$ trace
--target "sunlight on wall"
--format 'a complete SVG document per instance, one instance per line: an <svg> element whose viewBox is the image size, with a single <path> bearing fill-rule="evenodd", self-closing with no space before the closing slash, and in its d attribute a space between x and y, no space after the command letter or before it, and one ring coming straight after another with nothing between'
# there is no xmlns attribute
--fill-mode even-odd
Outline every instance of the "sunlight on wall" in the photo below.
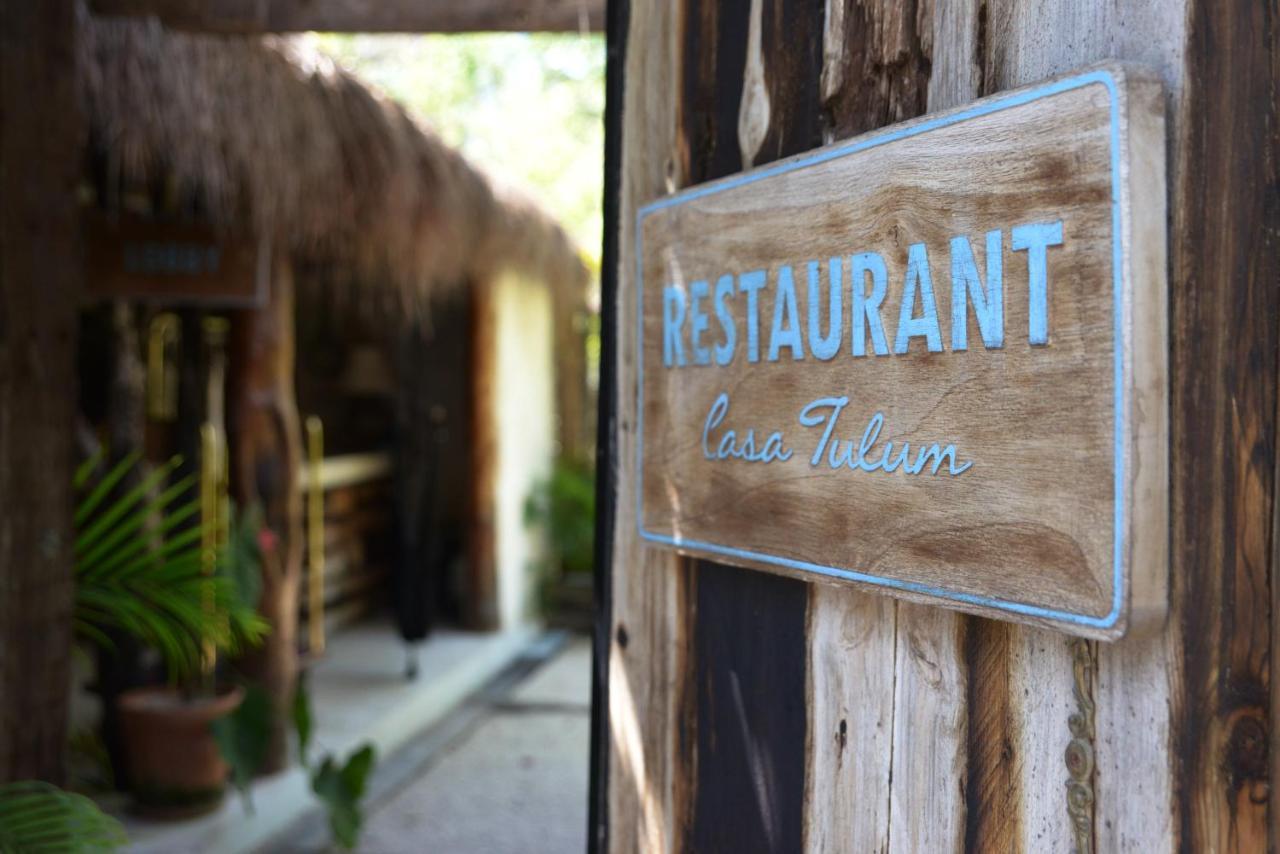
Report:
<svg viewBox="0 0 1280 854"><path fill-rule="evenodd" d="M492 407L496 420L497 483L494 503L499 617L501 627L510 629L530 620L536 583L533 567L545 557L546 545L541 532L524 525L524 505L536 482L549 476L555 453L555 411L552 300L545 284L506 274L493 283L491 306L496 354Z"/></svg>

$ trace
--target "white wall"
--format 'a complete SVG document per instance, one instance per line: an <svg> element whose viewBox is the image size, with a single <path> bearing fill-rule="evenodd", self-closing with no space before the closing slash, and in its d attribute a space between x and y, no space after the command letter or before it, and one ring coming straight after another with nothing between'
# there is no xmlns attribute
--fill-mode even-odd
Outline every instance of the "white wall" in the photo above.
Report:
<svg viewBox="0 0 1280 854"><path fill-rule="evenodd" d="M490 410L496 418L495 539L495 549L499 627L507 630L528 623L534 618L536 592L534 566L545 555L545 541L540 532L524 525L524 504L535 484L550 473L555 453L555 401L552 298L546 284L506 274L495 281L491 309L496 351L494 363L496 373Z"/></svg>

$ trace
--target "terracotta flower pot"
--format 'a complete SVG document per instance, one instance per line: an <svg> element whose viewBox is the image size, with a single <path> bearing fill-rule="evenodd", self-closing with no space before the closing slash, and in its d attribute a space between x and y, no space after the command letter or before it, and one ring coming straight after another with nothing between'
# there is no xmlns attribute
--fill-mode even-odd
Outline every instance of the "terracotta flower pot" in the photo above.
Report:
<svg viewBox="0 0 1280 854"><path fill-rule="evenodd" d="M145 687L123 693L117 700L132 792L139 812L158 818L178 818L201 814L213 810L220 804L225 792L228 768L219 751L211 731L211 723L232 713L243 700L243 688L234 687L212 697L185 698L179 690L168 687Z"/></svg>

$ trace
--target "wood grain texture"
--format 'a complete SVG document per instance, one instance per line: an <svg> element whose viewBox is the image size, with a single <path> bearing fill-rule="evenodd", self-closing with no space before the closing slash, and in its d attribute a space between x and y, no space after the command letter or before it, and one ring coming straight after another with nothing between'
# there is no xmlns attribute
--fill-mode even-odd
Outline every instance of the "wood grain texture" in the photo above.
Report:
<svg viewBox="0 0 1280 854"><path fill-rule="evenodd" d="M680 717L692 727L693 752L682 755L682 778L689 781L690 805L685 840L686 850L795 850L800 846L804 803L804 762L807 721L804 707L805 669L794 664L804 656L807 591L803 584L700 561L693 568L689 584L697 603L686 616L692 651L691 672L693 683ZM817 53L791 47L806 43L806 30L813 26L815 4L808 0L792 0L764 5L759 0L748 5L688 5L682 32L684 57L711 56L710 64L684 65L681 92L692 101L716 105L708 123L682 108L681 151L714 151L716 156L690 162L680 175L684 183L697 183L741 170L744 162L765 162L813 143L819 122L816 99L794 96L817 71ZM732 129L737 146L722 139Z"/></svg>
<svg viewBox="0 0 1280 854"><path fill-rule="evenodd" d="M76 303L83 283L74 188L78 175L83 129L74 77L66 71L74 65L75 10L69 0L36 4L5 0L0 6L5 26L0 31L0 231L0 497L4 510L0 523L0 781L38 777L58 781L64 773L71 660L72 449L75 418Z"/></svg>
<svg viewBox="0 0 1280 854"><path fill-rule="evenodd" d="M1004 90L1107 58L1140 62L1158 71L1168 109L1170 292L1172 551L1170 618L1160 632L1093 645L1095 709L1092 844L1096 851L1257 850L1274 846L1276 812L1269 808L1270 769L1276 762L1269 652L1278 647L1271 623L1275 603L1277 382L1280 372L1277 213L1277 3L1136 0L1087 5L1066 0L988 0L920 6L831 1L824 9L827 35L823 71L809 83L822 95L855 88L891 93L893 86L868 79L922 63L930 110ZM816 584L810 588L807 664L809 691L805 840L808 850L961 850L1069 850L1075 843L1068 821L1063 751L1071 737L1067 717L1077 710L1070 649L1060 633L1000 626ZM860 16L908 14L916 28L931 17L930 36L900 52L877 49L877 57L908 57L905 64L877 60L845 73L844 62L902 21L848 26ZM887 707L868 685L892 685L891 745L860 735L865 767L853 776L828 751L846 718L849 742ZM892 752L891 796L851 804L847 793L875 786L877 762L887 762ZM882 101L833 98L824 118L825 138L837 138L835 104L875 116ZM692 122L732 114L713 103L690 110ZM723 139L735 157L742 157L736 123L728 122ZM897 671L872 665L877 645L887 646ZM835 645L847 625L860 640L851 648ZM636 318L619 304L622 338ZM632 43L635 50L669 51L669 43ZM916 97L905 90L891 97L906 105ZM645 726L668 727L672 718L654 718Z"/></svg>
<svg viewBox="0 0 1280 854"><path fill-rule="evenodd" d="M968 711L965 702L966 681L962 658L956 653L963 648L965 621L941 609L899 602L895 670L892 781L890 793L890 852L961 850L966 836L966 784Z"/></svg>
<svg viewBox="0 0 1280 854"><path fill-rule="evenodd" d="M915 777L892 779L896 685L900 680L915 681L915 674L896 671L900 608L893 600L831 585L810 584L808 648L810 739L806 784L806 851L888 851L891 793L906 793ZM832 0L825 7L822 69L819 84L823 109L824 142L873 130L886 122L888 114L900 119L913 118L925 108L927 78L910 70L926 54L933 35L918 32L932 28L929 9L913 10L912 4L892 2L854 5ZM895 32L894 47L884 59L861 45L875 32ZM934 643L948 645L948 668L954 660L954 627L937 630ZM917 780L921 797L913 802L930 799L935 788ZM932 705L960 704L960 697L932 698ZM919 697L928 690L927 683L917 682L909 691ZM952 738L932 727L922 738ZM850 48L861 58L857 68L848 61ZM862 90L862 95L850 96L850 89ZM908 56L905 66L896 59Z"/></svg>
<svg viewBox="0 0 1280 854"><path fill-rule="evenodd" d="M601 31L604 23L604 0L382 0L157 0L92 0L93 12L105 15L156 16L168 26L180 29L228 33L299 32L426 32L459 33L480 31L565 32Z"/></svg>
<svg viewBox="0 0 1280 854"><path fill-rule="evenodd" d="M805 850L811 852L888 851L894 707L896 603L891 599L823 585L809 585L807 645L808 653L808 736L805 793Z"/></svg>
<svg viewBox="0 0 1280 854"><path fill-rule="evenodd" d="M843 139L920 115L925 111L930 84L930 57L933 47L933 19L936 14L932 0L870 0L866 2L829 1L826 5L823 63L819 85L825 112L824 142ZM939 5L939 12L951 4L944 2Z"/></svg>
<svg viewBox="0 0 1280 854"><path fill-rule="evenodd" d="M1173 752L1177 767L1177 831L1180 844L1195 850L1259 850L1279 844L1267 836L1270 791L1267 744L1273 738L1275 709L1270 706L1272 612L1269 601L1272 507L1276 499L1277 316L1280 311L1280 7L1280 2L1199 2L1191 3L1186 40L1187 72L1179 125L1180 165L1173 203L1173 336L1173 578L1181 646L1172 684L1181 692L1173 711Z"/></svg>
<svg viewBox="0 0 1280 854"><path fill-rule="evenodd" d="M1088 77L1066 77L1066 90L943 124L936 113L925 131L823 160L801 160L756 182L712 184L644 213L641 272L644 276L643 532L688 551L803 577L795 561L833 568L824 575L862 583L871 575L890 593L1109 638L1123 633L1131 606L1140 621L1163 617L1163 540L1148 542L1138 529L1163 530L1164 292L1163 193L1157 180L1130 184L1128 174L1143 157L1161 161L1162 143L1159 91L1131 70L1109 65L1114 91ZM946 261L953 237L989 234L1000 233L1005 298L1002 342L983 348L975 320L967 319L971 346L956 345ZM848 471L819 427L796 424L809 402L844 394L849 401L833 434L850 449L878 411L887 437L918 456L933 442L952 448L951 475ZM852 318L862 316L843 284L833 287L843 304L833 354L814 357L814 320L804 264L814 258L824 305L827 282L857 276L847 254L876 251L887 266L887 289L880 311L884 355L873 356ZM928 252L941 331L935 344L906 340L894 323L910 282L907 243ZM1028 256L1013 250L1017 225L1059 222L1062 244L1048 251L1048 346L1027 344L1034 318ZM774 430L794 457L769 464L728 458L732 429L738 440L754 429L758 449ZM799 277L790 302L800 347L777 348L784 272ZM711 327L702 339L706 364L699 364L693 305L701 298ZM739 293L752 269L769 277L756 302ZM727 273L731 292L712 309L709 287ZM710 365L710 350L728 341L728 355ZM1113 260L1113 220L1120 224L1118 261ZM1116 390L1116 361L1123 363L1123 388ZM827 258L837 258L842 272L829 273ZM735 325L721 329L720 306ZM1113 152L1118 159L1118 186L1113 188ZM678 328L669 322L674 291ZM885 438L867 457L888 452ZM719 394L727 408L710 416ZM759 327L759 345L745 331Z"/></svg>
<svg viewBox="0 0 1280 854"><path fill-rule="evenodd" d="M688 598L680 582L682 575L673 556L644 547L633 524L636 420L634 406L636 379L633 326L624 321L616 325L616 381L618 406L614 437L617 492L616 498L608 684L610 744L608 802L610 851L673 852L688 803L688 792L677 789L678 719L688 655L682 633ZM678 20L668 4L644 4L631 6L622 110L626 125L622 147L619 252L616 310L619 319L631 317L627 308L635 299L634 262L634 211L638 205L672 190L681 166L677 153Z"/></svg>
<svg viewBox="0 0 1280 854"><path fill-rule="evenodd" d="M1169 850L1172 846L1172 769L1169 753L1169 710L1175 691L1166 633L1098 647L1095 750L1095 849L1100 851ZM1176 128L1178 93L1181 89L1184 9L1180 4L1133 1L1104 5L1038 0L1031 2L988 2L983 5L981 65L984 91L993 91L1107 57L1136 61L1158 70L1169 94L1171 128ZM1016 677L1034 697L1044 697L1024 719L1024 749L1036 750L1040 758L1026 760L1041 772L1023 782L1023 799L1028 804L1044 805L1051 792L1047 784L1070 736L1065 724L1072 703L1070 658L1060 640L1037 642L1029 635L1024 657L1012 665L1020 671ZM1040 820L1028 815L1027 830L1035 840L1043 821L1048 829L1050 846L1065 849L1069 843L1064 790L1058 789L1061 798L1042 807ZM1074 34L1069 40L1055 36L1064 31ZM1057 779L1066 780L1065 766ZM1170 155L1170 169L1178 161ZM1176 293L1176 277L1169 286Z"/></svg>
<svg viewBox="0 0 1280 854"><path fill-rule="evenodd" d="M795 852L801 848L804 821L803 800L806 757L806 673L794 660L804 652L807 587L800 581L704 562L698 566L695 605L689 612L694 651L692 696L696 755L692 810L682 851L728 851Z"/></svg>

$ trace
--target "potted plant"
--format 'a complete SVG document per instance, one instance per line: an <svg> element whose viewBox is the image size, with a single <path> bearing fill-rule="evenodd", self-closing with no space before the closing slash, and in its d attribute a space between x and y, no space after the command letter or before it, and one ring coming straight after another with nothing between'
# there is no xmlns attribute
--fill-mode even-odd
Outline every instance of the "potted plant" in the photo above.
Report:
<svg viewBox="0 0 1280 854"><path fill-rule="evenodd" d="M241 688L217 683L215 665L218 652L235 652L260 640L267 627L256 613L238 568L210 553L210 519L202 517L200 499L188 497L197 479L191 474L165 485L182 462L176 457L113 498L138 461L133 454L102 474L100 459L92 459L76 472L76 487L81 495L75 514L76 631L84 639L110 645L109 629L126 633L160 652L169 674L169 684L134 689L119 696L118 705L130 787L139 808L148 814L165 817L187 816L215 809L224 795L228 769L211 732L212 724L235 711L244 696Z"/></svg>

